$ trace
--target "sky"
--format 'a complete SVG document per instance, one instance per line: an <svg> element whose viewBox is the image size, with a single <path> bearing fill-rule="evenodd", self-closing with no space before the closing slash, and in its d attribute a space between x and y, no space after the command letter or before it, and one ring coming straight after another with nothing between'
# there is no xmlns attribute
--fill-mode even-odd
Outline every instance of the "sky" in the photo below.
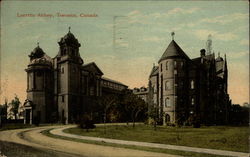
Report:
<svg viewBox="0 0 250 157"><path fill-rule="evenodd" d="M200 57L200 49L204 48L208 35L211 34L213 43L212 48L216 55L220 52L220 56L227 55L229 75L229 83L228 88L230 97L234 104L241 104L245 102L249 102L249 13L249 1L151 1L67 1L1 1L1 62L1 77L0 105L6 99L10 102L16 94L23 103L26 98L27 78L25 70L29 61L28 55L36 47L38 41L40 47L51 57L55 57L59 49L58 40L68 32L68 27L71 27L71 31L81 44L80 50L80 54L84 61L84 63L95 62L104 74L104 76L121 82L127 85L131 88L144 86L147 87L149 74L154 63L156 64L172 39L170 33L175 32L175 40L178 44L190 58ZM38 16L38 14L46 14L46 17ZM61 15L71 15L70 17ZM84 14L84 18L79 16Z"/></svg>

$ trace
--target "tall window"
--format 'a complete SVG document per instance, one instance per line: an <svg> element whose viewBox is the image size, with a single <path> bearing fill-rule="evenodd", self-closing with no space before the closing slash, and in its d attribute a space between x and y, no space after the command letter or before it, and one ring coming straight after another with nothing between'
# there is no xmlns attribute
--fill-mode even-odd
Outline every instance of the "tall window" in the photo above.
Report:
<svg viewBox="0 0 250 157"><path fill-rule="evenodd" d="M193 97L191 100L191 104L194 105L195 103L195 101Z"/></svg>
<svg viewBox="0 0 250 157"><path fill-rule="evenodd" d="M177 61L174 61L174 68L177 68Z"/></svg>
<svg viewBox="0 0 250 157"><path fill-rule="evenodd" d="M165 90L171 89L170 88L170 83L171 82L167 81L165 83Z"/></svg>
<svg viewBox="0 0 250 157"><path fill-rule="evenodd" d="M182 60L180 63L180 67L183 68L184 64Z"/></svg>
<svg viewBox="0 0 250 157"><path fill-rule="evenodd" d="M33 89L36 89L36 72L34 72L33 75Z"/></svg>
<svg viewBox="0 0 250 157"><path fill-rule="evenodd" d="M165 101L165 107L170 107L172 105L170 103L170 99L168 98L166 98Z"/></svg>
<svg viewBox="0 0 250 157"><path fill-rule="evenodd" d="M61 67L61 73L64 73L64 67Z"/></svg>
<svg viewBox="0 0 250 157"><path fill-rule="evenodd" d="M166 70L168 70L168 60L166 63Z"/></svg>
<svg viewBox="0 0 250 157"><path fill-rule="evenodd" d="M161 71L162 73L162 63L160 66Z"/></svg>
<svg viewBox="0 0 250 157"><path fill-rule="evenodd" d="M62 95L61 98L62 98L62 102L64 102L64 95Z"/></svg>
<svg viewBox="0 0 250 157"><path fill-rule="evenodd" d="M191 84L191 89L194 89L194 80L191 80L190 86Z"/></svg>

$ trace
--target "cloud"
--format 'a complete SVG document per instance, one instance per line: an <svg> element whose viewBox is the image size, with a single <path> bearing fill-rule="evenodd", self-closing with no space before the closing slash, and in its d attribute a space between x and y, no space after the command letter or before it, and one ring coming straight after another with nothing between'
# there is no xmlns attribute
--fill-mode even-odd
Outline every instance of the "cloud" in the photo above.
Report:
<svg viewBox="0 0 250 157"><path fill-rule="evenodd" d="M245 39L244 39L240 41L240 45L244 45L248 46L249 44L249 40Z"/></svg>
<svg viewBox="0 0 250 157"><path fill-rule="evenodd" d="M201 30L196 30L194 33L197 38L203 40L207 39L207 37L209 34L213 35L218 33L217 32L212 30L200 29Z"/></svg>
<svg viewBox="0 0 250 157"><path fill-rule="evenodd" d="M216 38L223 41L229 41L237 39L237 35L234 34L229 32L230 33L220 33L222 34L219 33L215 34L215 38Z"/></svg>
<svg viewBox="0 0 250 157"><path fill-rule="evenodd" d="M128 18L128 23L132 24L133 23L149 24L151 20L151 24L153 24L153 20L152 19L162 18L166 18L170 17L174 15L185 14L191 14L196 12L201 9L196 7L195 7L193 8L188 9L178 8L174 8L166 12L156 12L148 14L144 14L138 10L135 10L128 13L126 17Z"/></svg>
<svg viewBox="0 0 250 157"><path fill-rule="evenodd" d="M144 41L153 42L157 42L162 41L165 39L163 38L159 38L161 37L152 36L154 37L149 37L141 39Z"/></svg>
<svg viewBox="0 0 250 157"><path fill-rule="evenodd" d="M230 32L226 33L220 33L217 31L204 29L201 29L194 31L195 36L199 39L203 40L207 39L207 37L210 33L215 39L219 40L224 41L229 41L237 39L238 36L233 33Z"/></svg>
<svg viewBox="0 0 250 157"><path fill-rule="evenodd" d="M166 13L169 15L174 14L179 14L177 13L182 14L191 14L201 9L199 8L195 8L185 9L179 8L175 8L170 10Z"/></svg>
<svg viewBox="0 0 250 157"><path fill-rule="evenodd" d="M247 12L246 14L240 13L236 13L228 15L214 17L212 18L206 18L201 20L201 22L208 23L226 24L228 23L235 22L237 20L244 20L249 18L249 14Z"/></svg>
<svg viewBox="0 0 250 157"><path fill-rule="evenodd" d="M248 51L241 51L239 52L228 52L226 53L228 57L233 59L237 59L241 57L246 57L250 54L249 53Z"/></svg>

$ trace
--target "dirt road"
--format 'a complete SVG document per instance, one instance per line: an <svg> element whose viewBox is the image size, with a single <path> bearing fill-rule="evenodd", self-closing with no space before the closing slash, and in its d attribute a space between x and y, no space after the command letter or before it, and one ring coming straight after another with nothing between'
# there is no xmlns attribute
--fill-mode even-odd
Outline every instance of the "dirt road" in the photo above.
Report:
<svg viewBox="0 0 250 157"><path fill-rule="evenodd" d="M23 129L13 130L1 131L0 134L0 140L3 141L12 142L45 150L51 151L51 150L60 152L67 156L75 156L98 157L178 157L175 155L169 155L167 154L150 152L137 150L121 148L116 148L116 147L96 145L92 144L88 144L71 141L59 139L48 137L40 133L42 131L51 128L59 128L64 126L45 126L47 127L42 127Z"/></svg>

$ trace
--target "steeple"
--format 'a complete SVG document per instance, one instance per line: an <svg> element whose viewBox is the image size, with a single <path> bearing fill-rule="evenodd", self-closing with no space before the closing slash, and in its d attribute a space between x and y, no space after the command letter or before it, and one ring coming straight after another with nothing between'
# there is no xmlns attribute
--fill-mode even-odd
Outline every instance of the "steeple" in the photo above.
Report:
<svg viewBox="0 0 250 157"><path fill-rule="evenodd" d="M175 32L171 32L172 40L174 40L174 38Z"/></svg>
<svg viewBox="0 0 250 157"><path fill-rule="evenodd" d="M213 35L209 34L208 37L206 44L206 51L209 56L212 52L212 36Z"/></svg>
<svg viewBox="0 0 250 157"><path fill-rule="evenodd" d="M172 57L176 58L176 57L180 58L184 58L188 60L190 60L188 56L185 53L174 40L172 40L165 51L162 56L158 62L162 62L160 61L170 58L174 58Z"/></svg>
<svg viewBox="0 0 250 157"><path fill-rule="evenodd" d="M81 45L78 41L78 40L71 32L71 27L68 27L68 33L63 37L62 37L58 43L59 45L59 50L58 57L61 57L63 56L63 60L62 58L59 60L62 61L69 60L74 62L75 63L79 64L83 64L83 61L81 57L80 56L79 52L79 48Z"/></svg>
<svg viewBox="0 0 250 157"><path fill-rule="evenodd" d="M58 43L60 46L67 46L65 45L69 46L79 48L81 45L75 37L71 32L70 29L71 31L71 27L68 28L68 33L63 37L62 37Z"/></svg>

